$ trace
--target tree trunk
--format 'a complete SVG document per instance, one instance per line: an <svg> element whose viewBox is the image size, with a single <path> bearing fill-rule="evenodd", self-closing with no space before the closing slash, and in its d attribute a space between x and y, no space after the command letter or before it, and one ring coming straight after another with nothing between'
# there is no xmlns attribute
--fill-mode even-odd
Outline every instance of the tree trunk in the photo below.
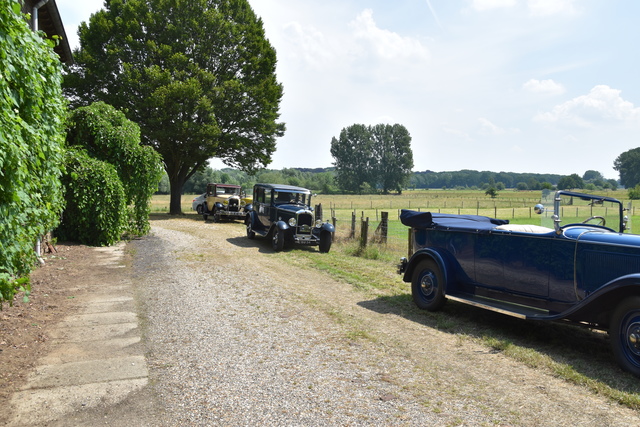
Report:
<svg viewBox="0 0 640 427"><path fill-rule="evenodd" d="M170 178L170 198L169 215L182 215L183 213L181 209L181 202L182 190L184 183L184 179L180 179L179 177Z"/></svg>

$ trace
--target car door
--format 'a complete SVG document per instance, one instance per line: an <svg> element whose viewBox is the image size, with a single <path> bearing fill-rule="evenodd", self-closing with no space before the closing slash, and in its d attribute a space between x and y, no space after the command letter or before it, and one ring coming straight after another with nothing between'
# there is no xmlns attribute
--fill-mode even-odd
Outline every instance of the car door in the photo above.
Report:
<svg viewBox="0 0 640 427"><path fill-rule="evenodd" d="M475 247L475 278L478 285L496 290L539 297L547 297L549 290L549 260L551 248L551 239L533 234L523 233L493 232L495 233L478 234Z"/></svg>
<svg viewBox="0 0 640 427"><path fill-rule="evenodd" d="M272 201L272 196L273 190L266 188L260 188L259 196L260 200L258 207L258 220L263 227L267 230L269 229L271 225Z"/></svg>

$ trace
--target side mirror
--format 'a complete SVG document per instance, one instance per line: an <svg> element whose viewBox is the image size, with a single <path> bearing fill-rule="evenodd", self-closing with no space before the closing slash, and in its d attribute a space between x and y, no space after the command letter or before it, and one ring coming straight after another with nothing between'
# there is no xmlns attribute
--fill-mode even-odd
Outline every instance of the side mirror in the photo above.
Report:
<svg viewBox="0 0 640 427"><path fill-rule="evenodd" d="M540 214L544 213L545 209L543 205L541 204L536 204L534 207L534 211L536 214Z"/></svg>

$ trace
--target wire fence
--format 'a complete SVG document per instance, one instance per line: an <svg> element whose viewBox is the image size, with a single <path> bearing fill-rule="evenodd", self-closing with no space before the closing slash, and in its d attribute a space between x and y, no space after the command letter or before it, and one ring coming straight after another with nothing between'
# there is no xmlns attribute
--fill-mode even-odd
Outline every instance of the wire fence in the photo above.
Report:
<svg viewBox="0 0 640 427"><path fill-rule="evenodd" d="M398 256L404 256L409 252L408 243L409 228L400 222L401 209L364 208L360 202L360 209L344 209L330 204L330 209L323 211L322 205L316 205L316 211L320 210L320 216L325 220L332 222L336 229L334 239L340 241L354 240L359 242L361 246L374 245L379 245L387 251L396 252ZM552 212L548 211L541 215L536 214L532 205L515 207L481 206L477 203L476 206L466 207L415 207L415 211L468 215L479 215L502 219L507 219L514 223L522 223L540 225L546 221L545 225L552 224L550 217ZM563 207L561 214L566 220L574 216L578 222L594 214L587 207ZM635 214L635 208L631 207L631 215Z"/></svg>

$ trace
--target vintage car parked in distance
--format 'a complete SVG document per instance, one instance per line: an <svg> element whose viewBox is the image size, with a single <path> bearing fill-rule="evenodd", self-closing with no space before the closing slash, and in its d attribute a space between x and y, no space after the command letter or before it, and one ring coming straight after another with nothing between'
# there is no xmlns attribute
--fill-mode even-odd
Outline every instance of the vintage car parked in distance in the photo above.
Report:
<svg viewBox="0 0 640 427"><path fill-rule="evenodd" d="M242 190L241 186L232 184L227 184L211 183L207 185L207 190L205 194L205 201L202 214L205 221L212 215L215 222L223 218L234 219L244 219L246 215L245 206L251 203L252 198L247 196Z"/></svg>
<svg viewBox="0 0 640 427"><path fill-rule="evenodd" d="M320 252L329 252L335 228L331 223L322 221L322 219L315 219L311 201L312 196L310 190L295 186L272 184L255 184L253 191L253 204L247 207L248 213L246 217L247 237L252 240L256 234L265 237L271 237L274 251L281 251L287 242L306 245L318 245Z"/></svg>
<svg viewBox="0 0 640 427"><path fill-rule="evenodd" d="M199 195L192 200L192 210L196 211L198 215L202 215L203 211L203 209L206 193L202 193L204 194Z"/></svg>
<svg viewBox="0 0 640 427"><path fill-rule="evenodd" d="M553 208L549 213L541 203L535 209L541 216L541 225L521 225L481 216L444 214L403 210L400 217L403 224L410 227L413 252L408 260L403 258L399 267L404 281L411 282L413 300L419 308L434 311L440 309L448 299L528 320L563 321L609 332L615 360L624 369L640 377L640 235L624 234L627 222L622 203L613 198L563 191L551 193Z"/></svg>

